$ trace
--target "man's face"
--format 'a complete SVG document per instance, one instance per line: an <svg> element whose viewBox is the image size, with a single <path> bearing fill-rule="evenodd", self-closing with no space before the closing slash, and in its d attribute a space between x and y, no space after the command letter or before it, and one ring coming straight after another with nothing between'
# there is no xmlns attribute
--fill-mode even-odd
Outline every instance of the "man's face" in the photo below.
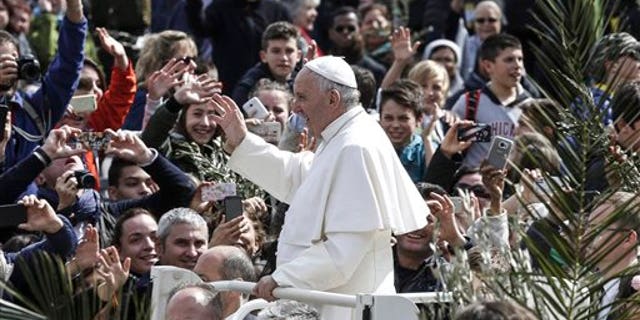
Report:
<svg viewBox="0 0 640 320"><path fill-rule="evenodd" d="M268 45L266 50L260 52L261 61L267 64L271 72L275 79L282 82L288 79L291 75L296 64L300 58L300 50L299 50L295 39L289 38L291 39L276 39L267 41Z"/></svg>
<svg viewBox="0 0 640 320"><path fill-rule="evenodd" d="M489 206L490 200L488 192L482 181L482 176L478 173L470 173L462 176L454 186L453 190L461 189L466 190L474 194L478 199L481 210L482 209Z"/></svg>
<svg viewBox="0 0 640 320"><path fill-rule="evenodd" d="M84 164L78 156L74 156L70 157L57 159L52 161L50 165L43 170L41 174L44 177L46 185L50 188L55 188L56 182L58 178L68 171L78 171L84 169Z"/></svg>
<svg viewBox="0 0 640 320"><path fill-rule="evenodd" d="M150 271L151 267L158 262L158 257L155 250L156 234L158 226L154 219L150 216L146 214L140 214L129 219L122 224L122 235L120 241L119 253L122 260L127 257L131 258L131 271L139 274L143 274Z"/></svg>
<svg viewBox="0 0 640 320"><path fill-rule="evenodd" d="M624 56L619 58L613 63L608 71L618 81L622 83L627 83L640 80L640 60L635 58L631 56Z"/></svg>
<svg viewBox="0 0 640 320"><path fill-rule="evenodd" d="M188 106L185 124L185 130L190 138L199 145L204 145L211 141L214 137L217 125L213 118L215 111L213 105L206 103Z"/></svg>
<svg viewBox="0 0 640 320"><path fill-rule="evenodd" d="M640 120L636 120L633 124L629 125L623 121L619 121L615 123L616 131L616 141L625 149L630 150L636 152L640 151Z"/></svg>
<svg viewBox="0 0 640 320"><path fill-rule="evenodd" d="M454 51L447 47L441 47L433 51L429 59L437 62L445 67L450 78L452 78L455 76L456 68L456 62L457 64L456 57Z"/></svg>
<svg viewBox="0 0 640 320"><path fill-rule="evenodd" d="M380 124L396 149L402 148L408 144L419 123L412 110L409 108L399 104L392 99L388 99L383 105L381 109Z"/></svg>
<svg viewBox="0 0 640 320"><path fill-rule="evenodd" d="M4 3L0 1L0 29L5 30L9 22L9 11L7 7Z"/></svg>
<svg viewBox="0 0 640 320"><path fill-rule="evenodd" d="M301 7L299 12L294 18L294 24L299 27L307 31L313 31L314 23L318 15L315 5L309 0L306 4Z"/></svg>
<svg viewBox="0 0 640 320"><path fill-rule="evenodd" d="M398 254L418 259L425 259L433 253L430 247L430 243L432 242L434 234L435 218L431 215L428 216L429 223L424 228L405 234L397 236L397 244L396 246Z"/></svg>
<svg viewBox="0 0 640 320"><path fill-rule="evenodd" d="M501 29L501 22L500 24L501 15L500 11L496 8L492 6L480 6L475 10L474 19L474 28L476 33L482 42L483 41L490 36L500 33Z"/></svg>
<svg viewBox="0 0 640 320"><path fill-rule="evenodd" d="M207 232L206 228L199 228L187 223L182 223L170 227L170 233L163 243L159 243L158 250L160 257L160 263L163 265L169 265L189 269L193 269L198 259L207 248L208 243Z"/></svg>
<svg viewBox="0 0 640 320"><path fill-rule="evenodd" d="M309 70L305 69L299 72L294 83L294 106L293 111L306 119L307 126L316 134L320 134L324 129L332 120L327 115L327 110L329 102L329 93L325 92L321 92Z"/></svg>
<svg viewBox="0 0 640 320"><path fill-rule="evenodd" d="M17 83L17 69L13 69L16 73L10 75L10 77L3 77L3 79L0 79L0 92L3 92L5 95L10 96L14 94L16 89ZM12 60L17 62L18 56L18 50L12 43L6 42L0 45L0 57L2 57L2 61L6 61L7 59ZM9 68L4 70L10 70Z"/></svg>
<svg viewBox="0 0 640 320"><path fill-rule="evenodd" d="M258 93L257 97L269 111L273 114L277 122L281 124L284 130L289 114L289 95L281 90L263 90Z"/></svg>
<svg viewBox="0 0 640 320"><path fill-rule="evenodd" d="M139 199L152 194L152 190L157 187L149 175L144 170L137 166L129 166L123 167L119 178L117 186L109 186L109 196L110 200L115 201L130 199Z"/></svg>
<svg viewBox="0 0 640 320"><path fill-rule="evenodd" d="M346 48L350 47L355 43L356 36L359 31L358 24L358 19L355 13L348 13L340 16L336 16L333 21L334 22L332 27L329 31L329 38L334 45L338 48Z"/></svg>
<svg viewBox="0 0 640 320"><path fill-rule="evenodd" d="M507 88L515 88L520 81L524 70L522 50L517 48L506 48L500 52L494 61L488 60L482 60L482 62L485 66L491 80L492 84L498 85Z"/></svg>
<svg viewBox="0 0 640 320"><path fill-rule="evenodd" d="M587 250L588 254L595 254L595 257L605 255L600 260L597 266L599 270L604 271L613 266L617 263L621 263L622 258L631 253L627 240L630 230L626 230L615 222L606 226L607 218L611 217L615 211L615 207L610 203L605 202L594 209L590 216L589 229L587 233L595 231L599 232Z"/></svg>
<svg viewBox="0 0 640 320"><path fill-rule="evenodd" d="M363 36L366 42L372 45L378 45L382 42L387 41L388 36L388 32L390 28L390 22L379 9L372 9L367 12L362 21L360 32Z"/></svg>
<svg viewBox="0 0 640 320"><path fill-rule="evenodd" d="M30 22L31 18L29 12L23 9L15 8L13 12L10 16L9 22L12 29L17 33L22 33L27 34L30 29Z"/></svg>

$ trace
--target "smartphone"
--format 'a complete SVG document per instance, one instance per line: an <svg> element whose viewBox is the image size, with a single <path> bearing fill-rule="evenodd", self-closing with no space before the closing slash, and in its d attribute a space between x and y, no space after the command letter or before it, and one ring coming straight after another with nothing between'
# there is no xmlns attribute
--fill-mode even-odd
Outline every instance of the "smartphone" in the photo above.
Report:
<svg viewBox="0 0 640 320"><path fill-rule="evenodd" d="M264 122L255 126L249 125L248 128L249 131L263 138L267 142L275 144L279 143L282 130L281 124L277 122Z"/></svg>
<svg viewBox="0 0 640 320"><path fill-rule="evenodd" d="M9 204L7 205L0 205L0 228L9 227L15 227L22 223L27 223L27 212L26 207L22 204Z"/></svg>
<svg viewBox="0 0 640 320"><path fill-rule="evenodd" d="M226 221L229 221L237 217L242 215L243 209L242 198L239 196L229 196L224 198L223 202Z"/></svg>
<svg viewBox="0 0 640 320"><path fill-rule="evenodd" d="M0 104L0 140L2 140L5 138L4 135L5 126L6 120L7 115L9 111L9 107L8 106L4 104Z"/></svg>
<svg viewBox="0 0 640 320"><path fill-rule="evenodd" d="M70 101L70 104L73 108L74 113L89 113L93 112L97 109L96 98L95 94L89 94L85 95L74 96Z"/></svg>
<svg viewBox="0 0 640 320"><path fill-rule="evenodd" d="M462 197L458 196L452 196L450 198L453 203L454 207L454 214L459 214L464 212L464 206Z"/></svg>
<svg viewBox="0 0 640 320"><path fill-rule="evenodd" d="M492 166L497 169L505 169L509 155L513 145L513 141L507 138L499 136L495 136L492 141L489 151L486 158L487 162Z"/></svg>
<svg viewBox="0 0 640 320"><path fill-rule="evenodd" d="M218 184L205 186L202 189L202 194L201 199L203 202L216 201L221 201L227 197L236 195L236 183L216 183Z"/></svg>
<svg viewBox="0 0 640 320"><path fill-rule="evenodd" d="M112 138L112 136L103 132L81 132L77 137L77 141L82 144L85 148L95 150L105 150Z"/></svg>
<svg viewBox="0 0 640 320"><path fill-rule="evenodd" d="M248 118L265 119L269 116L269 112L263 104L257 97L253 97L245 103L242 107L246 114L247 114Z"/></svg>
<svg viewBox="0 0 640 320"><path fill-rule="evenodd" d="M492 137L491 130L491 126L488 124L475 124L469 127L459 128L457 131L457 139L460 141L489 142L490 142Z"/></svg>

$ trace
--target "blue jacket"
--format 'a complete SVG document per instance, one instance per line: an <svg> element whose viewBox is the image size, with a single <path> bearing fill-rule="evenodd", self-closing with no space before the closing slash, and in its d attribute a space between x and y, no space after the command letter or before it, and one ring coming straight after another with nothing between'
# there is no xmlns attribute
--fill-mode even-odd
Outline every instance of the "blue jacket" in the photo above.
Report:
<svg viewBox="0 0 640 320"><path fill-rule="evenodd" d="M48 164L42 160L34 152L29 156L23 160L0 175L0 204L7 204L16 202L19 196L25 192L35 179Z"/></svg>
<svg viewBox="0 0 640 320"><path fill-rule="evenodd" d="M34 262L39 260L32 260L38 251L45 251L53 255L57 255L64 260L72 255L76 249L78 241L77 237L69 220L63 216L59 216L63 223L63 227L57 232L53 234L46 234L44 239L36 243L30 245L16 253L4 253L8 264L15 264L9 280L13 284L17 291L27 297L28 299L32 297L32 292L30 291L23 273L23 269L27 265L30 272L37 272L37 267L34 267Z"/></svg>
<svg viewBox="0 0 640 320"><path fill-rule="evenodd" d="M62 118L71 98L77 87L84 56L84 44L87 31L87 24L86 20L78 24L73 23L65 17L61 25L58 46L59 50L43 78L41 87L33 93L18 92L4 101L11 108L14 128L17 127L24 131L27 135L12 131L12 136L5 150L5 165L2 169L11 167L30 155L33 151L43 140L56 123ZM42 120L45 132L41 132L36 121L28 114L24 107L25 103L29 103L37 113Z"/></svg>

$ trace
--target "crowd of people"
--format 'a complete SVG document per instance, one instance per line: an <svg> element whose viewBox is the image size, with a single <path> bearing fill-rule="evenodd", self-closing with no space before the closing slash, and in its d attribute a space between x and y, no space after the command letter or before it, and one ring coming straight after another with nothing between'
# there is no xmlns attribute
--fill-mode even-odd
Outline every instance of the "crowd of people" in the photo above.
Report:
<svg viewBox="0 0 640 320"><path fill-rule="evenodd" d="M481 282L487 271L510 273L509 250L529 250L532 269L550 268L546 256L563 266L557 239L549 239L549 230L561 235L567 227L558 213L578 204L561 206L552 193L580 191L603 200L585 208L588 222L579 229L592 236L584 254L599 257L589 268L603 280L602 292L594 297L598 319L615 319L639 309L629 301L640 296L640 272L637 261L640 214L637 209L640 139L640 5L631 1L613 9L606 34L593 45L585 84L589 91L566 106L545 94L544 62L537 59L531 46L541 41L524 26L536 26L533 1L416 0L412 1L356 0L108 0L0 0L0 187L1 241L0 274L10 285L3 298L18 302L42 297L29 281L42 251L63 261L75 292L86 292L97 301L92 319L146 319L152 312L153 266L172 266L193 271L206 283L177 286L160 314L169 319L226 319L253 297L273 301L275 288L290 287L349 294L431 292L450 290L445 272L457 257L467 256L481 300L460 311L446 304L436 308L460 319L507 319L507 315L519 313L521 319L536 319L529 306L495 298ZM281 300L248 319L354 319L354 309ZM593 153L567 116L596 125L591 130L611 143ZM205 282L237 280L257 282L252 294L217 292ZM584 174L578 179L569 160L586 153ZM237 196L243 200L239 213L227 200Z"/></svg>

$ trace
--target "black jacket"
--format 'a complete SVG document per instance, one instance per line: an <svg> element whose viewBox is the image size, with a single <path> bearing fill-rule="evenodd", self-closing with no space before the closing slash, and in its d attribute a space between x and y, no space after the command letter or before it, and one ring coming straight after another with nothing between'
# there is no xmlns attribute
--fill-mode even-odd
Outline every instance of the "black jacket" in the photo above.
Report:
<svg viewBox="0 0 640 320"><path fill-rule="evenodd" d="M223 92L229 95L242 75L258 61L262 34L268 25L277 21L292 21L290 14L281 2L270 0L263 0L252 2L245 0L215 0L205 10L205 18L201 21L200 16L202 1L195 1L187 1L186 9L190 24L197 36L210 37L213 48L212 58L218 70L219 78L224 84Z"/></svg>

